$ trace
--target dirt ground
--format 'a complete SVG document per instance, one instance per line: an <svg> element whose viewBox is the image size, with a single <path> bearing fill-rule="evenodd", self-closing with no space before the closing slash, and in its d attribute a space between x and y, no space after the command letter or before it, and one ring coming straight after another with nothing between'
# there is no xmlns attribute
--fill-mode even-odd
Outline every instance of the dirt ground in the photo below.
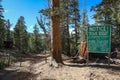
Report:
<svg viewBox="0 0 120 80"><path fill-rule="evenodd" d="M4 69L5 70L0 71L0 80L120 80L120 65L111 64L111 65L109 68L107 64L99 63L99 64L94 63L90 63L90 64L88 67L86 64L70 63L69 63L65 61L63 62L66 64L58 68L56 68L49 66L50 57L47 58L47 62L45 62L45 60L44 55L39 55L29 58L24 59L22 63L22 65L20 68L20 62L17 62L13 64L9 67Z"/></svg>

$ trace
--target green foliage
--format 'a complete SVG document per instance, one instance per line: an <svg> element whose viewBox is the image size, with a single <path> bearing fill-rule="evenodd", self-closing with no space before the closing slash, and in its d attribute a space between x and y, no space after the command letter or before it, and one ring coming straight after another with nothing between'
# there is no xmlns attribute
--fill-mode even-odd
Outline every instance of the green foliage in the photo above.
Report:
<svg viewBox="0 0 120 80"><path fill-rule="evenodd" d="M62 43L61 41L62 47L62 51L63 53L68 55L70 56L71 51L75 51L72 53L76 53L77 51L78 44L79 42L79 37L80 39L79 34L80 36L79 31L80 25L79 27L80 21L80 16L78 6L78 0L60 0L60 8L58 9L59 8L54 8L54 11L51 15L51 10L49 6L49 8L40 10L40 15L41 13L43 17L44 16L48 18L52 18L51 17L53 14L58 15L60 16L61 20L60 27L61 25L61 35ZM45 24L43 27L42 23L43 23L41 19L39 21L37 18L38 23L43 30L45 34L47 32L44 30L48 30L46 29L45 28ZM73 33L75 33L75 34L74 38L71 38L70 31L69 33L70 29L70 28L74 29ZM48 23L50 23L49 21Z"/></svg>
<svg viewBox="0 0 120 80"><path fill-rule="evenodd" d="M44 50L46 45L43 45L47 43L43 41L45 41L46 40L42 37L45 37L45 35L40 34L39 29L37 26L37 25L32 26L34 27L34 29L33 33L29 33L29 37L28 41L29 49L30 52L39 53L43 50Z"/></svg>
<svg viewBox="0 0 120 80"><path fill-rule="evenodd" d="M62 45L62 52L67 55L70 56L70 50L71 52L70 47L70 32L69 31L71 18L69 18L71 14L71 10L70 12L71 9L69 8L70 4L70 0L60 0L61 2L60 9L60 13L61 17L60 15L61 19L61 37L62 41L61 39L62 43L61 41Z"/></svg>
<svg viewBox="0 0 120 80"><path fill-rule="evenodd" d="M120 0L103 0L101 3L91 8L91 10L96 12L94 15L95 20L96 18L96 23L98 24L102 24L102 25L106 24L110 24L112 27L112 41L113 43L117 43L120 44L120 15L119 17L120 13Z"/></svg>
<svg viewBox="0 0 120 80"><path fill-rule="evenodd" d="M39 25L40 29L42 29L43 32L45 32L41 35L42 39L42 45L43 49L48 50L50 50L50 42L51 44L50 39L50 19L48 18L49 19L45 19L50 16L47 16L43 15L45 16L41 15L39 20L37 16L37 21ZM42 14L43 14L43 13L42 12Z"/></svg>
<svg viewBox="0 0 120 80"><path fill-rule="evenodd" d="M37 52L41 50L42 49L41 44L41 40L38 28L37 29L37 25L35 25L34 28L34 38L33 39L34 51L38 51Z"/></svg>
<svg viewBox="0 0 120 80"><path fill-rule="evenodd" d="M4 19L0 18L0 48L3 47L3 42L5 39L5 30L6 32L5 28L4 24L5 26L4 21L5 23Z"/></svg>
<svg viewBox="0 0 120 80"><path fill-rule="evenodd" d="M15 58L14 57L9 55L10 56L6 55L8 56L4 56L0 58L0 70L3 69L5 68L3 67L9 66L14 60L15 62Z"/></svg>
<svg viewBox="0 0 120 80"><path fill-rule="evenodd" d="M3 46L3 43L5 39L5 30L6 32L5 27L5 22L3 14L4 10L1 4L0 5L0 48L4 47ZM1 2L1 1L0 0L0 2Z"/></svg>
<svg viewBox="0 0 120 80"><path fill-rule="evenodd" d="M50 17L50 13L51 9L49 8L45 9L42 9L38 12L41 13L43 15L48 17L49 19Z"/></svg>
<svg viewBox="0 0 120 80"><path fill-rule="evenodd" d="M6 40L10 40L11 38L11 33L10 28L11 26L9 18L6 22L6 26L5 24L6 28Z"/></svg>
<svg viewBox="0 0 120 80"><path fill-rule="evenodd" d="M33 33L29 33L28 36L29 34L28 45L29 45L28 48L29 52L33 52L34 48L33 50L34 46L34 42L33 44L34 38L34 37Z"/></svg>
<svg viewBox="0 0 120 80"><path fill-rule="evenodd" d="M15 47L20 50L25 51L28 49L28 34L26 30L25 21L24 23L24 18L22 15L18 20L15 26L14 31L14 35Z"/></svg>
<svg viewBox="0 0 120 80"><path fill-rule="evenodd" d="M61 6L63 6L64 10L65 10L64 13L63 15L62 13L62 18L63 22L61 23L63 27L63 30L66 32L64 32L66 36L61 36L64 37L64 41L61 42L63 42L62 46L66 46L67 47L65 52L68 53L70 54L67 55L70 55L71 52L73 54L78 52L77 51L77 50L80 36L79 38L80 33L79 35L80 24L79 26L80 22L80 16L78 6L78 0L74 0L73 2L73 0L69 0L65 1L63 0L63 2ZM70 28L71 28L74 30L71 32L71 36L70 33ZM64 42L68 44L66 45L64 45ZM69 48L70 51L68 51ZM75 36L72 36L73 35Z"/></svg>
<svg viewBox="0 0 120 80"><path fill-rule="evenodd" d="M46 36L47 36L47 29L45 27L45 23L42 18L42 17L41 15L40 20L39 20L37 16L37 21L40 27L43 31Z"/></svg>

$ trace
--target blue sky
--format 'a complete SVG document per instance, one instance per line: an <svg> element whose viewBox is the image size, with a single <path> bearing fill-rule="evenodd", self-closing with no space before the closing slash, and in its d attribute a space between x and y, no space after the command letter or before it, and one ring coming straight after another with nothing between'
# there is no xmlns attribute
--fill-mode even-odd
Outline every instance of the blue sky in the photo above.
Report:
<svg viewBox="0 0 120 80"><path fill-rule="evenodd" d="M3 7L5 11L3 14L5 18L6 19L10 19L11 25L12 23L12 28L11 28L12 30L15 25L17 21L20 16L24 16L26 24L28 28L27 28L29 32L32 32L33 31L33 27L36 23L37 25L36 16L40 17L39 16L41 15L37 12L41 9L47 8L47 0L3 0L2 3ZM90 12L89 10L91 6L98 4L102 1L100 0L86 0L86 3L87 13L89 17L89 21L91 25L92 23L93 25L94 21L92 18L93 12ZM81 12L83 10L81 10L82 8L82 1L84 0L79 0L79 6Z"/></svg>

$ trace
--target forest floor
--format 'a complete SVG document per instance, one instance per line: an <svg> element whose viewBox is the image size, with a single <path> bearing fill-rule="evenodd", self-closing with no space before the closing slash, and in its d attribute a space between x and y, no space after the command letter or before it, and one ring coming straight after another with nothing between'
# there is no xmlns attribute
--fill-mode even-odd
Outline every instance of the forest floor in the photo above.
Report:
<svg viewBox="0 0 120 80"><path fill-rule="evenodd" d="M88 66L85 64L72 63L68 63L68 61L64 61L65 65L62 66L58 68L52 67L48 64L51 64L49 63L50 61L50 57L48 55L38 54L39 55L35 55L29 58L24 58L23 62L22 60L22 65L20 68L20 62L13 63L10 67L5 68L5 69L0 71L0 80L120 80L120 64L111 64L111 65L109 68L107 64L99 63L92 63ZM47 61L46 63L45 56L48 56Z"/></svg>

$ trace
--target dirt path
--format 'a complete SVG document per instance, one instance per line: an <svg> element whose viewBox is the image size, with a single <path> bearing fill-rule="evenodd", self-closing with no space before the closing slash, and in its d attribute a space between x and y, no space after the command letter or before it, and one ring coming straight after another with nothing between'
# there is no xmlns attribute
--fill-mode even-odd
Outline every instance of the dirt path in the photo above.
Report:
<svg viewBox="0 0 120 80"><path fill-rule="evenodd" d="M120 80L120 65L116 65L112 64L111 67L109 67L105 64L95 64L95 65L93 64L87 67L87 66L83 64L67 63L65 61L65 65L61 66L63 67L58 68L54 68L49 66L49 62L46 63L44 57L40 55L37 55L22 62L22 67L19 67L19 62L16 63L10 67L6 68L4 71L0 71L0 80ZM48 58L48 62L49 60L51 58Z"/></svg>
<svg viewBox="0 0 120 80"><path fill-rule="evenodd" d="M20 62L17 62L13 64L9 67L5 68L4 70L0 71L0 80L32 80L32 79L34 75L33 71L34 73L34 65L38 64L45 63L45 56L43 55L35 55L37 56L33 56L29 58L25 58L23 59L21 67L20 66Z"/></svg>

